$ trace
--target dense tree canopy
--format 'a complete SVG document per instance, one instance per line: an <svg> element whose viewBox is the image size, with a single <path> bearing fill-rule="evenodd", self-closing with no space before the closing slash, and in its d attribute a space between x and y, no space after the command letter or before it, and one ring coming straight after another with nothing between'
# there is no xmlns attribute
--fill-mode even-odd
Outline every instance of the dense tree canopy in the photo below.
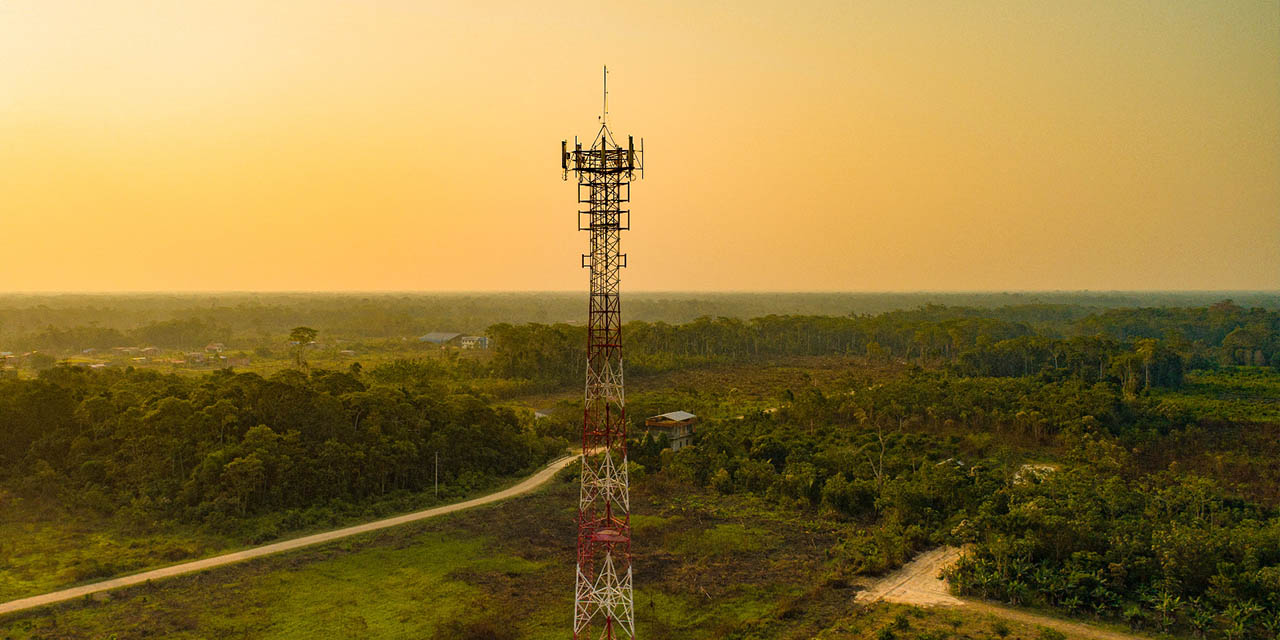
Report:
<svg viewBox="0 0 1280 640"><path fill-rule="evenodd" d="M704 426L695 445L672 455L649 437L635 443L636 459L651 471L660 469L725 493L752 493L791 508L822 512L867 523L869 528L831 551L836 560L855 573L880 573L903 562L920 549L937 544L969 544L972 550L951 575L963 593L1122 619L1140 628L1192 630L1224 637L1262 637L1280 621L1280 511L1225 486L1230 480L1257 496L1274 495L1257 471L1271 467L1274 448L1257 452L1249 467L1207 475L1157 465L1163 457L1150 455L1198 432L1198 420L1153 401L1127 395L1119 384L1036 378L968 378L937 372L920 372L832 393L813 388L788 394L789 402L775 412L758 412Z"/></svg>
<svg viewBox="0 0 1280 640"><path fill-rule="evenodd" d="M66 500L101 510L130 509L145 514L222 526L237 518L274 511L371 500L397 492L413 492L432 488L434 456L440 454L440 478L454 491L477 488L491 478L523 472L564 449L566 441L536 435L524 418L511 410L496 407L471 391L452 389L427 369L405 361L376 368L364 376L352 372L287 370L269 378L221 371L197 379L138 370L92 371L62 366L42 373L34 380L0 380L0 422L7 430L0 442L0 464L5 482L31 497Z"/></svg>

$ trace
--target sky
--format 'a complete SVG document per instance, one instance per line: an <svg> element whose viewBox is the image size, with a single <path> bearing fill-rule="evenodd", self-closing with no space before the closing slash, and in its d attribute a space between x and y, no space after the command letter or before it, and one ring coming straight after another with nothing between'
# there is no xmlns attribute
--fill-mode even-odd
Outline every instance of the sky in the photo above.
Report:
<svg viewBox="0 0 1280 640"><path fill-rule="evenodd" d="M7 268L0 270L0 291L385 291L586 290L586 233L576 231L576 186L561 179L559 141L595 135L601 104L601 66L609 65L609 124L616 134L645 138L646 175L634 185L623 290L760 291L1280 289L1280 1L864 1L712 2L150 1L0 0L0 217Z"/></svg>

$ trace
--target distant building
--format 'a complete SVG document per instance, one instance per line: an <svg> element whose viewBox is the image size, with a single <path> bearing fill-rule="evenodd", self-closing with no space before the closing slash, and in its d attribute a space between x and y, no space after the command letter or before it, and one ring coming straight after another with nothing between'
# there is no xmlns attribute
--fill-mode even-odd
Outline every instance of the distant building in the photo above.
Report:
<svg viewBox="0 0 1280 640"><path fill-rule="evenodd" d="M485 336L463 336L460 340L460 344L463 349L489 349L489 338Z"/></svg>
<svg viewBox="0 0 1280 640"><path fill-rule="evenodd" d="M674 411L667 413L650 417L645 420L646 431L653 433L654 435L661 434L667 435L672 450L677 451L692 444L692 440L694 432L694 427L698 419L694 414L684 411Z"/></svg>
<svg viewBox="0 0 1280 640"><path fill-rule="evenodd" d="M463 335L461 333L453 332L431 332L424 335L419 338L419 342L426 342L443 345L448 344Z"/></svg>
<svg viewBox="0 0 1280 640"><path fill-rule="evenodd" d="M339 351L339 354L346 357L352 357L356 355L356 352L353 350L347 349Z"/></svg>
<svg viewBox="0 0 1280 640"><path fill-rule="evenodd" d="M221 353L225 348L225 343L211 343L205 347L205 351L211 353Z"/></svg>

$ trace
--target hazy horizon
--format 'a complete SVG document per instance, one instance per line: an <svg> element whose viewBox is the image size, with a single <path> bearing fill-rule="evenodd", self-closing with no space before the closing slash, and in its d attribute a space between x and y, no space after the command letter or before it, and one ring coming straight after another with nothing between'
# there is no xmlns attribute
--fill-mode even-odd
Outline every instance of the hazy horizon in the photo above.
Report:
<svg viewBox="0 0 1280 640"><path fill-rule="evenodd" d="M783 294L806 295L964 295L1039 294L1216 294L1220 293L1275 294L1280 295L1280 288L1274 289L956 289L817 290L652 289L624 291L624 295L672 295L728 294L737 295L772 295ZM376 295L531 295L540 294L573 295L588 293L583 289L510 290L496 289L416 289L315 289L279 290L224 289L51 290L20 290L0 291L0 296L94 296L238 294L247 295L349 295L371 294Z"/></svg>

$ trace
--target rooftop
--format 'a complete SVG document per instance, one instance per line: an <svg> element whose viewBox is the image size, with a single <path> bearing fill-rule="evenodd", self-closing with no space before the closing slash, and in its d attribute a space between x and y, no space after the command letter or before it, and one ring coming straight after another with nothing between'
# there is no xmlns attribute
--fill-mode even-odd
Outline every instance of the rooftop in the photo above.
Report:
<svg viewBox="0 0 1280 640"><path fill-rule="evenodd" d="M674 411L672 412L666 413L651 417L650 419L662 419L679 422L696 418L695 415L686 411Z"/></svg>
<svg viewBox="0 0 1280 640"><path fill-rule="evenodd" d="M431 332L424 335L419 338L420 341L438 343L442 343L447 342L463 334L454 332Z"/></svg>

